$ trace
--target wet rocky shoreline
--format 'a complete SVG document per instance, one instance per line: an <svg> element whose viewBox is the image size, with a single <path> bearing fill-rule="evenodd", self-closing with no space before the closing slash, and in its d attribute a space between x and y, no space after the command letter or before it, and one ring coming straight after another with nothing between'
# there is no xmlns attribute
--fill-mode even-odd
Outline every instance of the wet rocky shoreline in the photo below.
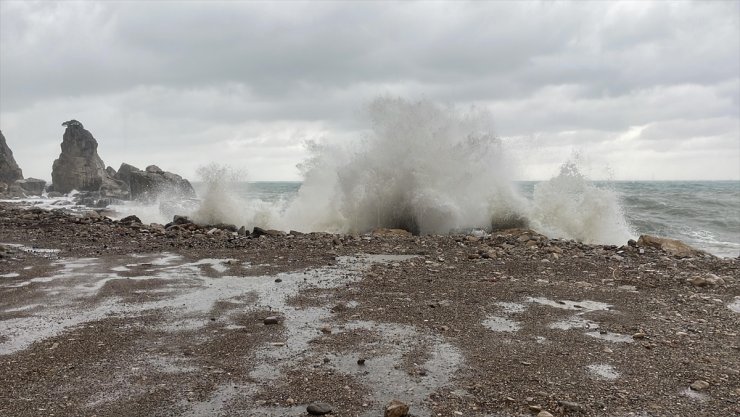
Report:
<svg viewBox="0 0 740 417"><path fill-rule="evenodd" d="M0 414L13 416L156 415L303 416L311 404L324 403L337 416L382 416L392 399L407 404L413 416L524 416L528 415L625 416L711 416L740 414L740 312L739 261L643 240L617 247L551 239L528 230L512 230L476 235L412 236L401 231L383 230L361 235L238 230L228 225L199 226L183 220L167 225L144 225L132 218L115 221L96 213L80 216L2 203L0 209L0 334Z"/></svg>

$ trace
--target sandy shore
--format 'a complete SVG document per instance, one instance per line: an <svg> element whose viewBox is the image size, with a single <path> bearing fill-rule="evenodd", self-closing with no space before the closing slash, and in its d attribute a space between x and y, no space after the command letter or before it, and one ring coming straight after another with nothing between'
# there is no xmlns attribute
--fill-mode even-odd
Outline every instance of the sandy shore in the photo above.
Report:
<svg viewBox="0 0 740 417"><path fill-rule="evenodd" d="M0 416L304 416L309 403L328 403L336 416L380 416L393 398L409 404L412 416L528 416L540 414L588 416L728 416L740 414L740 260L697 255L683 259L650 247L604 247L550 239L528 231L497 232L489 236L435 236L294 234L251 238L189 224L173 228L116 222L103 217L80 217L0 204L0 332Z"/></svg>

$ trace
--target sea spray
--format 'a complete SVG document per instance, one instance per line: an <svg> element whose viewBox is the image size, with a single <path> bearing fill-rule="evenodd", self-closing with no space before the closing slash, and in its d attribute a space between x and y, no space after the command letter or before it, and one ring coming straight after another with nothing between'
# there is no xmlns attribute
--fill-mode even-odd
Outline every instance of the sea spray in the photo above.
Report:
<svg viewBox="0 0 740 417"><path fill-rule="evenodd" d="M547 181L535 185L531 207L528 215L531 227L551 237L573 239L587 243L624 244L633 234L627 222L617 194L610 189L597 187L580 172L576 160L570 160L561 166L559 175Z"/></svg>
<svg viewBox="0 0 740 417"><path fill-rule="evenodd" d="M190 215L195 222L201 224L210 224L225 223L243 226L252 227L256 225L264 227L272 227L278 216L279 208L259 200L248 200L241 197L238 187L245 184L246 174L242 171L237 170L230 167L213 163L198 168L197 173L203 184L204 190L201 195L199 205Z"/></svg>
<svg viewBox="0 0 740 417"><path fill-rule="evenodd" d="M368 106L373 129L366 137L350 146L326 144L311 149L316 152L306 165L304 182L299 194L285 213L285 223L303 230L324 230L344 232L365 232L379 227L402 228L418 233L448 233L455 230L475 228L491 229L492 223L519 218L526 203L515 191L511 179L511 168L504 157L499 139L494 136L492 118L489 112L474 108L465 111L427 101L412 102L395 98L378 98Z"/></svg>

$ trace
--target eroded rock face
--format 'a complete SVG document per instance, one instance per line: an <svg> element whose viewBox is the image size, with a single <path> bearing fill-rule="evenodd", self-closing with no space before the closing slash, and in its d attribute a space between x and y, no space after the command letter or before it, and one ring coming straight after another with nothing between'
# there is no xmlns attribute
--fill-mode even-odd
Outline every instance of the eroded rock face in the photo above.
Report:
<svg viewBox="0 0 740 417"><path fill-rule="evenodd" d="M126 198L128 194L128 187L124 182L116 180L110 176L103 161L97 153L98 143L91 133L84 128L81 123L74 120L63 123L66 127L61 146L62 151L59 158L53 162L52 179L55 192L67 193L73 190L84 191L99 191L103 196L117 198Z"/></svg>
<svg viewBox="0 0 740 417"><path fill-rule="evenodd" d="M23 179L22 171L16 162L10 149L7 145L6 140L1 131L0 134L0 182L11 184L18 180Z"/></svg>

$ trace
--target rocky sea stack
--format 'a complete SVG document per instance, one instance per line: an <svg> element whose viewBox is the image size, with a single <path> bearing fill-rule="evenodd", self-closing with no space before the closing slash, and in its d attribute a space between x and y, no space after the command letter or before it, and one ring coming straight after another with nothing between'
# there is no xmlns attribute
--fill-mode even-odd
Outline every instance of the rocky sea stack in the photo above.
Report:
<svg viewBox="0 0 740 417"><path fill-rule="evenodd" d="M106 165L98 153L98 142L88 130L77 120L71 120L61 124L66 127L61 146L62 151L58 159L54 161L52 175L54 192L67 193L73 190L82 191L81 203L93 206L105 206L115 200L135 199L153 201L161 195L190 198L195 196L195 192L191 184L180 176L163 170L153 164L143 171L127 163L123 163L118 171Z"/></svg>
<svg viewBox="0 0 740 417"><path fill-rule="evenodd" d="M113 179L106 170L106 166L97 151L98 143L91 133L85 129L81 123L75 120L71 120L61 124L66 127L61 146L62 151L58 159L54 161L52 171L52 179L54 191L62 193L68 193L73 190L83 191L100 192L101 196L121 199L129 196L128 186L123 182Z"/></svg>

